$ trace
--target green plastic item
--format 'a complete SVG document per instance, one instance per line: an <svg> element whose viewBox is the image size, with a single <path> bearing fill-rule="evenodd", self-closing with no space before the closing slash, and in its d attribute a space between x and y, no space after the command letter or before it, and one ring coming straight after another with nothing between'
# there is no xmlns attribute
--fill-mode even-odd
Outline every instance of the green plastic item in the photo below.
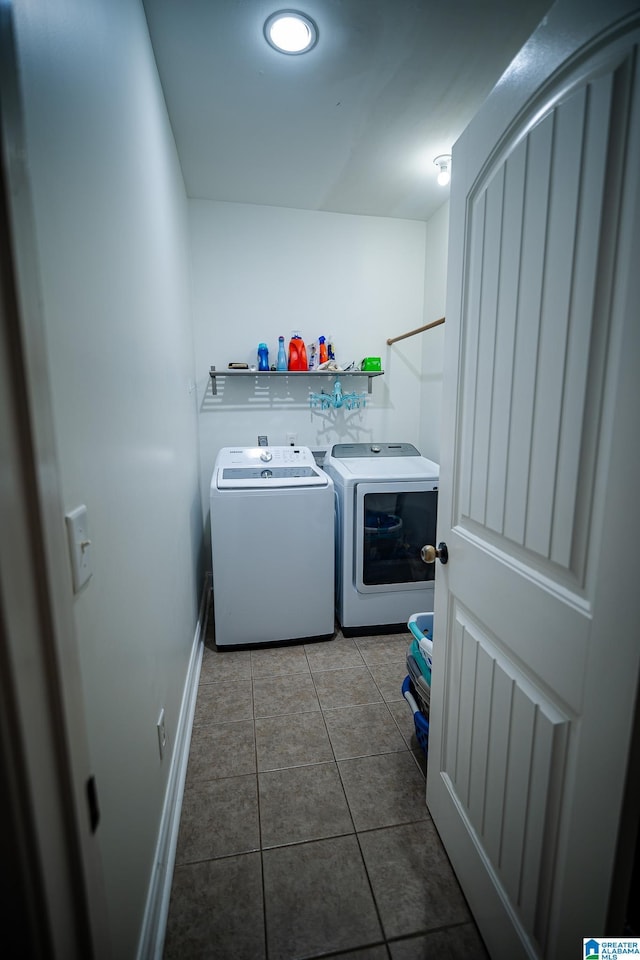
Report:
<svg viewBox="0 0 640 960"><path fill-rule="evenodd" d="M361 366L361 370L366 371L374 372L379 371L382 369L380 357L367 357L363 359Z"/></svg>

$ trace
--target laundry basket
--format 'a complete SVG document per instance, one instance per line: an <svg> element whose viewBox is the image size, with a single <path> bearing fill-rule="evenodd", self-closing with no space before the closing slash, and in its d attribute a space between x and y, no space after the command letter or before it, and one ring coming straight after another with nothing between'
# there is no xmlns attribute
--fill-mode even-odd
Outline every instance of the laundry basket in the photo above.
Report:
<svg viewBox="0 0 640 960"><path fill-rule="evenodd" d="M412 615L408 621L408 626L413 637L407 652L407 669L413 685L415 698L421 711L428 717L430 705L431 675L433 645L432 641L433 629L433 613L418 613Z"/></svg>
<svg viewBox="0 0 640 960"><path fill-rule="evenodd" d="M412 614L407 623L409 629L418 642L423 642L423 646L429 659L429 666L433 647L432 643L433 639L433 613L429 612Z"/></svg>
<svg viewBox="0 0 640 960"><path fill-rule="evenodd" d="M407 654L407 663L408 675L402 684L402 693L412 710L417 740L422 750L427 753L428 746L429 716L431 681L433 621L433 613L416 613L408 619L408 627L413 636Z"/></svg>
<svg viewBox="0 0 640 960"><path fill-rule="evenodd" d="M416 737L418 744L426 756L428 751L429 722L426 716L419 708L414 695L415 691L410 677L408 675L403 682L402 687L402 693L412 710Z"/></svg>

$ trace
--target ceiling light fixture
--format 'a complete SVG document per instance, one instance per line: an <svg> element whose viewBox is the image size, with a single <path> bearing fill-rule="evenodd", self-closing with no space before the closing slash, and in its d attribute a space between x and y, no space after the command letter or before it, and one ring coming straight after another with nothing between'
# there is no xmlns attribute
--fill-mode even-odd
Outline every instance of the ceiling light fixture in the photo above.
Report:
<svg viewBox="0 0 640 960"><path fill-rule="evenodd" d="M317 44L318 32L316 24L306 15L294 10L281 10L268 17L264 25L264 34L267 41L276 51L290 55L297 55L308 52Z"/></svg>
<svg viewBox="0 0 640 960"><path fill-rule="evenodd" d="M439 169L437 177L438 185L445 186L450 183L451 175L451 162L452 158L450 154L444 154L436 157L433 162Z"/></svg>

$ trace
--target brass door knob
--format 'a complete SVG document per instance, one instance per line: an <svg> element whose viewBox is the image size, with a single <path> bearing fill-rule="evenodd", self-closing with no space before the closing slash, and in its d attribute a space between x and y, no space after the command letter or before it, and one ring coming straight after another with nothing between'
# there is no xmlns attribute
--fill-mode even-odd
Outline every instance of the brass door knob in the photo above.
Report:
<svg viewBox="0 0 640 960"><path fill-rule="evenodd" d="M440 542L437 548L431 545L426 545L421 548L421 557L422 561L429 564L434 563L437 557L443 565L448 562L448 549L445 542Z"/></svg>

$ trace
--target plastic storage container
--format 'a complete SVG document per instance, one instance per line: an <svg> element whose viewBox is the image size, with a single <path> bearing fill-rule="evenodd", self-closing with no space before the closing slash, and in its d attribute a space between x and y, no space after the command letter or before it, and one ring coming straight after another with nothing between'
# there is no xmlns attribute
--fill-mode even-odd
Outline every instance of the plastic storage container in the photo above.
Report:
<svg viewBox="0 0 640 960"><path fill-rule="evenodd" d="M382 371L381 358L379 357L367 357L362 360L361 367L361 371Z"/></svg>

